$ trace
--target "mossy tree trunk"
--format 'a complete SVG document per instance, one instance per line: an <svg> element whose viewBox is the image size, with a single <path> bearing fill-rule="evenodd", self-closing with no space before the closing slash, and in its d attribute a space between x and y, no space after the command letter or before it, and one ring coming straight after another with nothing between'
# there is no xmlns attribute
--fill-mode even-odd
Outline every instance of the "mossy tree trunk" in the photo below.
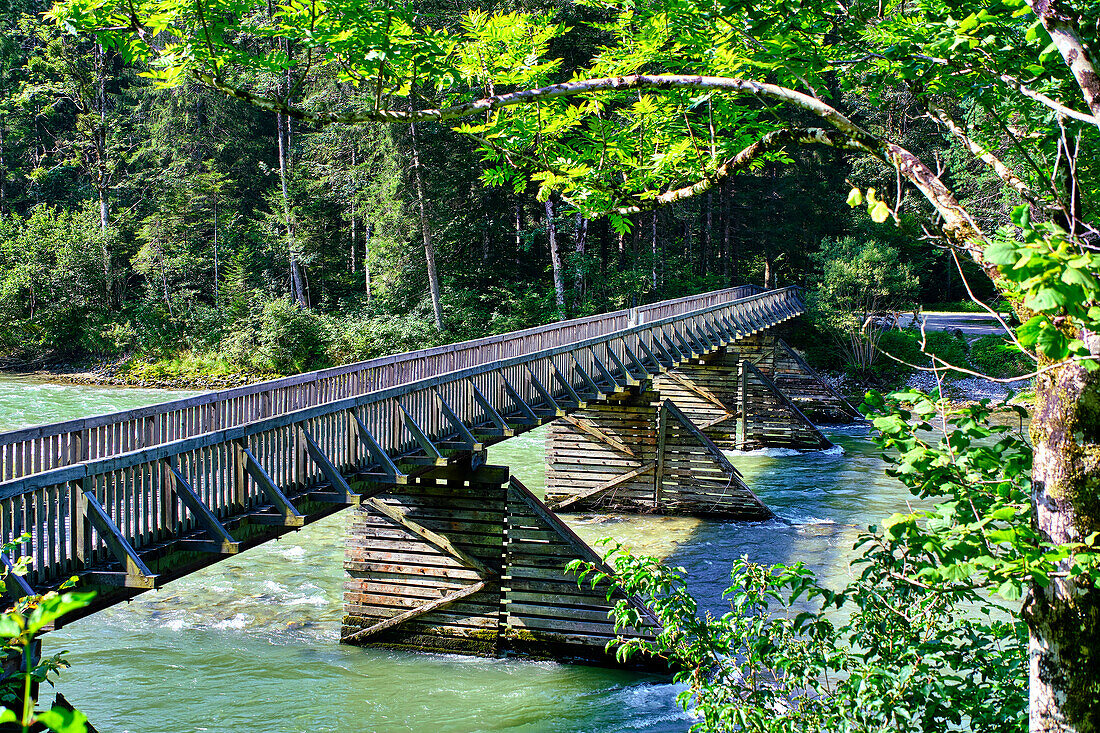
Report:
<svg viewBox="0 0 1100 733"><path fill-rule="evenodd" d="M1100 371L1091 372L1072 362L1039 376L1036 385L1036 403L1031 425L1034 456L1032 492L1038 527L1046 540L1054 544L1081 542L1100 530ZM1030 634L1030 729L1035 733L1071 731L1089 733L1100 731L1100 589L1061 573L1045 585L1034 583L1024 608ZM1085 339L1094 355L1100 353L1100 335L1092 334Z"/></svg>

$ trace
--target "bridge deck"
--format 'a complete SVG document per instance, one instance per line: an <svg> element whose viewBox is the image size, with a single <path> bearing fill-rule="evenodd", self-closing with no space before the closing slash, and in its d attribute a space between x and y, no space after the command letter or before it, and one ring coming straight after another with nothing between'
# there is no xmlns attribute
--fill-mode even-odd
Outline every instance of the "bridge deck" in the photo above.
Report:
<svg viewBox="0 0 1100 733"><path fill-rule="evenodd" d="M750 285L497 336L383 358L93 418L35 427L0 435L0 542L30 535L15 554L31 556L28 586L40 593L75 575L101 589L97 608L130 596L286 532L408 480L407 476L457 461L481 463L486 446L563 415L688 360L774 326L804 312L794 288L762 292Z"/></svg>

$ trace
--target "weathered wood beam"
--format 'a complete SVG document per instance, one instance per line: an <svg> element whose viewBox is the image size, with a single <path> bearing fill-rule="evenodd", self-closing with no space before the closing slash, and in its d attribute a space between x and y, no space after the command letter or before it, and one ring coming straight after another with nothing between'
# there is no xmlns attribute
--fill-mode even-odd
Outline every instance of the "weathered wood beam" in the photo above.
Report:
<svg viewBox="0 0 1100 733"><path fill-rule="evenodd" d="M636 372L635 376L640 380L645 380L650 376L650 372L630 347L625 339L621 339L621 341L627 361Z"/></svg>
<svg viewBox="0 0 1100 733"><path fill-rule="evenodd" d="M638 476L648 473L656 468L657 463L651 462L589 489L577 494L566 497L551 506L554 511L560 511L571 505L583 500L592 498L610 490Z"/></svg>
<svg viewBox="0 0 1100 733"><path fill-rule="evenodd" d="M475 401L482 409L486 415L503 437L510 437L515 434L515 430L510 427L505 419L480 390L472 380L470 384Z"/></svg>
<svg viewBox="0 0 1100 733"><path fill-rule="evenodd" d="M575 351L569 353L573 360L575 369L581 376L588 389L591 390L591 395L592 399L600 399L608 393L601 389L577 358Z"/></svg>
<svg viewBox="0 0 1100 733"><path fill-rule="evenodd" d="M432 601L379 622L341 639L341 643L349 643L358 641L399 625L426 614L443 608L483 590L487 585L483 579Z"/></svg>
<svg viewBox="0 0 1100 733"><path fill-rule="evenodd" d="M445 463L446 459L438 448L404 406L399 404L405 426L427 457L433 464L437 464L441 461Z"/></svg>
<svg viewBox="0 0 1100 733"><path fill-rule="evenodd" d="M730 318L723 316L722 319L728 330L732 335L733 337L730 341L735 341L741 339L744 335L744 331L736 318Z"/></svg>
<svg viewBox="0 0 1100 733"><path fill-rule="evenodd" d="M571 383L560 370L555 362L551 358L550 363L555 381L576 408L583 408L586 402L575 389Z"/></svg>
<svg viewBox="0 0 1100 733"><path fill-rule="evenodd" d="M741 476L739 471L713 442L710 438L705 435L671 400L666 399L662 404L662 409L675 419L697 440L698 440L716 462L725 470L737 476Z"/></svg>
<svg viewBox="0 0 1100 733"><path fill-rule="evenodd" d="M363 506L368 506L393 522L401 526L442 551L466 567L477 571L484 579L497 577L497 574L477 559L457 548L445 537L421 525L408 517L406 512L397 507L389 505L377 498L370 498L363 501Z"/></svg>
<svg viewBox="0 0 1100 733"><path fill-rule="evenodd" d="M702 388L695 383L685 378L681 375L673 371L666 372L666 375L682 387L714 406L728 413L728 409L724 402L708 390Z"/></svg>
<svg viewBox="0 0 1100 733"><path fill-rule="evenodd" d="M332 493L336 503L350 505L359 504L359 496L351 490L350 486L344 477L320 448L312 436L303 425L299 425L300 437L304 440L309 457L320 469L332 488Z"/></svg>
<svg viewBox="0 0 1100 733"><path fill-rule="evenodd" d="M656 374L665 371L665 364L661 362L647 344L644 338L639 335L638 342L640 347L645 356L645 360L652 364L652 369L647 367L647 373Z"/></svg>
<svg viewBox="0 0 1100 733"><path fill-rule="evenodd" d="M33 589L29 584L23 575L13 572L16 566L6 553L0 553L0 561L9 571L8 577L14 579L15 584L18 586L23 596L32 596L37 595Z"/></svg>
<svg viewBox="0 0 1100 733"><path fill-rule="evenodd" d="M433 390L434 395L439 404L442 413L444 417L457 434L462 448L468 450L475 452L480 452L484 450L484 444L478 440L437 390Z"/></svg>
<svg viewBox="0 0 1100 733"><path fill-rule="evenodd" d="M277 512L278 517L266 517L262 515L250 515L248 520L261 524L279 523L283 526L292 527L300 527L305 525L305 518L297 509L290 500L271 479L248 448L243 442L237 442L239 457L244 461L246 471L256 485L262 490Z"/></svg>
<svg viewBox="0 0 1100 733"><path fill-rule="evenodd" d="M539 425L542 421L530 404L523 398L507 378L502 371L498 373L506 392L524 417L513 421L522 424L528 424Z"/></svg>
<svg viewBox="0 0 1100 733"><path fill-rule="evenodd" d="M619 371L626 386L634 386L640 383L639 379L631 374L613 348L611 342L608 342L606 349L609 357Z"/></svg>
<svg viewBox="0 0 1100 733"><path fill-rule="evenodd" d="M374 464L379 466L384 477L394 484L407 484L408 476L400 470L388 454L355 412L352 410L351 414L357 429L359 439L366 448Z"/></svg>
<svg viewBox="0 0 1100 733"><path fill-rule="evenodd" d="M750 373L757 378L764 387L778 397L785 407L789 409L795 418L803 423L805 427L817 437L819 448L829 448L832 444L816 426L788 397L785 393L781 390L753 364L747 360L742 360L744 376ZM743 420L747 419L747 412ZM742 393L745 391L743 386Z"/></svg>
<svg viewBox="0 0 1100 733"><path fill-rule="evenodd" d="M533 513L549 525L578 554L579 558L593 564L603 572L614 575L615 571L585 542L575 532L541 501L516 477L512 476L509 481L509 489L530 508ZM660 629L661 624L651 609L637 596L628 596L628 602L643 616Z"/></svg>
<svg viewBox="0 0 1100 733"><path fill-rule="evenodd" d="M529 380L543 401L543 403L553 416L561 416L565 414L565 410L558 403L550 392L536 375L529 365L525 365Z"/></svg>
<svg viewBox="0 0 1100 733"><path fill-rule="evenodd" d="M211 547L221 554L236 554L239 550L240 543L232 537L218 518L210 509L180 472L176 464L176 457L168 457L166 463L173 481L173 487L175 495L187 509L196 522L213 541Z"/></svg>
<svg viewBox="0 0 1100 733"><path fill-rule="evenodd" d="M157 576L147 566L124 535L120 531L96 496L94 490L83 486L85 516L100 538L123 567L124 571L120 576L117 584L130 588L151 589L155 587ZM97 577L95 581L100 583L102 579ZM91 572L84 575L90 576Z"/></svg>
<svg viewBox="0 0 1100 733"><path fill-rule="evenodd" d="M635 451L618 439L606 433L588 421L576 417L571 415L565 415L560 418L562 421L608 445L619 451L627 454L631 456L635 456Z"/></svg>
<svg viewBox="0 0 1100 733"><path fill-rule="evenodd" d="M590 349L593 361L605 382L609 385L613 387L613 393L621 390L623 385L619 384L610 371L599 358L594 351Z"/></svg>

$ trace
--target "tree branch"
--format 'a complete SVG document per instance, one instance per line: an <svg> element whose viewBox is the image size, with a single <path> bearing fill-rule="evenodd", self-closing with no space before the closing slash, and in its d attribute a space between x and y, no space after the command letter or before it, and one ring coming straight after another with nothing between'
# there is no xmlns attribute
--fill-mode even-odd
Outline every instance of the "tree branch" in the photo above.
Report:
<svg viewBox="0 0 1100 733"><path fill-rule="evenodd" d="M820 144L840 149L873 153L871 149L845 136L820 128L788 128L770 132L745 148L732 158L721 165L711 174L690 185L667 191L647 199L638 197L635 203L621 206L615 209L615 213L622 215L638 213L699 195L709 190L718 182L737 172L747 169L764 154L779 150L790 144Z"/></svg>
<svg viewBox="0 0 1100 733"><path fill-rule="evenodd" d="M1094 118L1093 123L1100 127L1100 77L1097 73L1089 52L1077 31L1077 19L1061 0L1026 0L1031 9L1040 20L1073 75Z"/></svg>

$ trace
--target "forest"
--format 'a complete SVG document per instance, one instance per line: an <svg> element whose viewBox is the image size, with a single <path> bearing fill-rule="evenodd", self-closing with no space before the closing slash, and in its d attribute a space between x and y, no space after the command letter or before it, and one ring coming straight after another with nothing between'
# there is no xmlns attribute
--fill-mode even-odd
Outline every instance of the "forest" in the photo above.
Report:
<svg viewBox="0 0 1100 733"><path fill-rule="evenodd" d="M820 287L827 257L864 250L870 262L903 262L911 279L882 286L875 308L896 310L969 299L957 267L946 251L923 247L919 222L927 207L911 196L899 207L897 227L882 227L844 206L852 163L829 150L799 150L729 178L699 197L616 220L580 211L556 195L540 196L538 183L525 177L506 178L487 169L477 140L441 124L322 125L255 108L194 80L166 89L115 50L41 20L50 3L20 0L5 5L0 53L0 308L0 356L12 369L60 365L104 366L124 381L216 384L295 372L743 283ZM845 105L915 149L942 160L984 218L1003 221L1012 202L994 177L953 153L955 143L930 119L911 121L912 95L898 87L881 106L843 92ZM294 82L293 97L305 106L369 107L371 94L320 70ZM555 51L580 63L600 40L575 32L556 41ZM274 92L285 82L274 71L254 70L240 82ZM421 11L443 23L455 23L466 7L427 7ZM595 10L565 6L562 23L582 21ZM881 166L872 172L882 191L892 185L893 172ZM845 367L821 348L824 366ZM991 288L979 276L973 286L984 296Z"/></svg>

